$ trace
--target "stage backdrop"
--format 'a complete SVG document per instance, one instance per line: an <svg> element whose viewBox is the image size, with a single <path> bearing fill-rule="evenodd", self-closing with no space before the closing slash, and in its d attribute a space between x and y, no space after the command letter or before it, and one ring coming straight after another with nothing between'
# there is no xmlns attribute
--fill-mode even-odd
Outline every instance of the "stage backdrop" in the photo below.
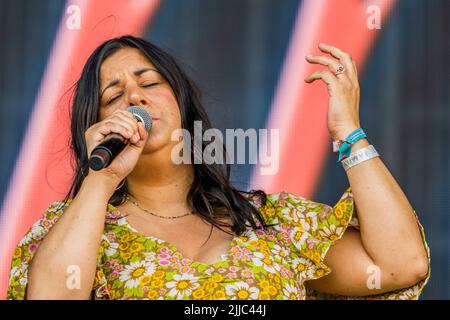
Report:
<svg viewBox="0 0 450 320"><path fill-rule="evenodd" d="M308 87L302 80L314 67L306 65L304 55L317 52L318 42L329 42L351 53L358 64L361 84L361 124L412 203L424 225L432 253L432 276L421 298L449 298L449 223L450 113L448 84L450 72L447 60L449 53L449 1L436 0L431 3L424 0L392 1L332 0L275 0L145 1L141 0L59 1L8 0L0 2L0 73L1 147L0 187L2 206L0 221L0 295L4 297L12 251L18 240L51 202L63 198L72 177L68 135L71 89L89 53L104 39L128 33L143 36L176 56L202 89L208 112L218 129L236 128L249 129L280 128L280 171L274 176L261 176L258 165L235 165L232 178L235 185L244 189L260 187L271 193L286 190L328 204L334 204L348 185L345 173L332 152L325 121L327 102L326 88L318 83ZM376 8L380 11L381 29L369 27Z"/></svg>

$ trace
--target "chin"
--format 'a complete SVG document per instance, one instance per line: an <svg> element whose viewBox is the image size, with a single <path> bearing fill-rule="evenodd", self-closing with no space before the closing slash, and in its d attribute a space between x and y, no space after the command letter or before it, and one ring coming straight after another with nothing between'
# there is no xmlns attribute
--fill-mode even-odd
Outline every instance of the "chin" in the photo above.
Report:
<svg viewBox="0 0 450 320"><path fill-rule="evenodd" d="M150 136L147 140L142 153L147 154L155 152L164 148L172 144L172 140L171 142L170 137L166 137L159 135L153 135L155 136Z"/></svg>

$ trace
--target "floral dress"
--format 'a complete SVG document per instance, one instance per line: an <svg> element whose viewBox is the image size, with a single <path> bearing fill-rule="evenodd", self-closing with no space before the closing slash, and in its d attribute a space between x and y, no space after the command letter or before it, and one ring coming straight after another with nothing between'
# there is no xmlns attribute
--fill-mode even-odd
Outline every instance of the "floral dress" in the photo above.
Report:
<svg viewBox="0 0 450 320"><path fill-rule="evenodd" d="M334 206L318 203L287 192L268 195L266 206L254 203L268 224L277 224L270 228L254 230L249 229L243 234L234 238L222 260L211 264L206 264L183 257L179 250L171 244L154 237L142 235L130 226L125 215L110 203L107 207L104 230L98 255L96 274L92 292L92 299L263 299L294 300L317 299L417 299L430 276L430 268L426 278L412 287L377 295L359 297L339 296L310 290L304 282L322 277L333 271L323 262L327 252L334 242L341 238L348 226L358 228L358 221L352 192L350 186ZM53 202L42 216L30 229L19 243L13 257L8 289L7 299L24 299L29 265L41 241L70 204L70 200L64 207L61 202ZM429 260L429 252L422 226L417 219Z"/></svg>

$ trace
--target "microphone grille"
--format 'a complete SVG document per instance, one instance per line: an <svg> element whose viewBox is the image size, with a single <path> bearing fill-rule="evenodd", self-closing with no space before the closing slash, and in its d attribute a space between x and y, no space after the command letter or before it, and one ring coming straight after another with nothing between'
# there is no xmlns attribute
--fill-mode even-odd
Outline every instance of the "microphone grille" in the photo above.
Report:
<svg viewBox="0 0 450 320"><path fill-rule="evenodd" d="M139 121L143 123L145 128L147 132L151 132L150 131L152 127L152 118L150 113L145 109L141 107L137 106L132 106L127 108L127 110L133 113L137 119Z"/></svg>

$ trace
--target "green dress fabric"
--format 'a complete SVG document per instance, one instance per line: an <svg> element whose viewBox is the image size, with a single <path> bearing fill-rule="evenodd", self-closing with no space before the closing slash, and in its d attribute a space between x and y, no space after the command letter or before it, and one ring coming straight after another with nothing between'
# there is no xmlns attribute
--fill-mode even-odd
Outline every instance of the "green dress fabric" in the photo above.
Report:
<svg viewBox="0 0 450 320"><path fill-rule="evenodd" d="M92 299L215 299L274 300L343 299L418 299L430 276L430 268L425 279L411 287L382 294L358 297L327 294L309 289L304 282L325 276L333 271L323 262L327 252L334 242L340 239L349 226L358 228L358 219L352 192L350 186L333 207L286 192L268 195L266 206L253 202L268 224L277 224L270 228L254 230L250 229L233 239L227 253L222 260L211 264L206 264L185 258L175 246L158 238L142 235L130 226L125 215L109 203L105 211L106 219L97 261L96 278L93 285ZM64 206L61 201L52 203L39 220L35 222L17 246L13 257L7 295L7 299L24 299L28 278L29 265L41 241L70 204L71 200ZM429 250L423 230L414 211L427 253L430 260Z"/></svg>

